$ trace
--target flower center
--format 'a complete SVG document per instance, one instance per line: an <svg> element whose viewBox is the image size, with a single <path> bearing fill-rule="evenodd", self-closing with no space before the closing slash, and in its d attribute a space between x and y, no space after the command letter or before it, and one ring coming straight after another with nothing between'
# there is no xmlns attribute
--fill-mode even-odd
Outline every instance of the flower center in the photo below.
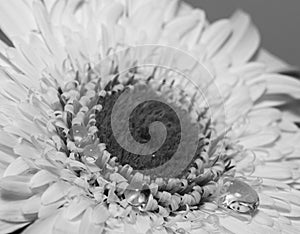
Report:
<svg viewBox="0 0 300 234"><path fill-rule="evenodd" d="M66 153L69 158L68 162L79 161L68 166L81 178L88 183L89 191L97 195L100 188L109 199L126 199L128 203L147 211L161 209L171 212L183 209L187 206L197 206L215 194L218 189L217 180L225 173L232 168L230 159L225 150L218 150L223 144L223 138L215 136L210 118L207 117L207 108L195 105L194 93L184 91L186 86L173 82L177 77L168 74L172 82L167 82L153 73L148 80L144 69L138 74L138 70L121 75L117 75L117 71L112 70L110 81L101 83L106 77L101 77L98 72L88 68L87 72L73 82L58 90L59 102L54 107L56 116L54 122L58 135L61 139L58 145L58 149Z"/></svg>
<svg viewBox="0 0 300 234"><path fill-rule="evenodd" d="M135 170L141 171L145 174L149 174L148 169L154 169L167 163L175 154L179 149L179 144L184 144L180 152L181 156L178 159L175 167L167 168L167 170L157 169L155 175L162 177L182 177L194 159L200 155L202 150L201 139L198 138L198 126L201 127L200 122L193 122L188 112L169 100L160 95L150 84L135 84L133 88L131 95L122 101L122 114L130 118L123 122L119 119L117 120L119 125L126 126L125 121L129 121L129 129L130 133L136 142L140 144L144 144L148 142L153 138L153 144L150 148L154 148L163 141L163 143L158 150L149 150L153 152L143 154L131 153L138 151L133 143L131 152L123 148L118 142L115 135L125 135L123 131L113 132L112 127L112 111L117 99L121 96L124 90L115 92L100 98L98 103L102 106L102 110L97 113L96 124L98 131L97 135L100 141L106 144L106 148L113 156L117 157L119 164L124 165L128 164ZM161 127L155 128L151 135L149 126L156 121L162 123L166 129L166 136L163 140ZM132 96L137 97L140 95L149 97L149 100L135 105L136 99L131 98ZM182 143L182 124L184 124L184 130L188 132L186 142ZM188 147L193 143L198 146L195 154L192 147ZM207 135L207 128L202 127L203 135ZM136 106L132 111L130 106ZM146 145L142 150L147 149ZM180 112L180 117L176 114ZM124 112L132 112L126 114Z"/></svg>

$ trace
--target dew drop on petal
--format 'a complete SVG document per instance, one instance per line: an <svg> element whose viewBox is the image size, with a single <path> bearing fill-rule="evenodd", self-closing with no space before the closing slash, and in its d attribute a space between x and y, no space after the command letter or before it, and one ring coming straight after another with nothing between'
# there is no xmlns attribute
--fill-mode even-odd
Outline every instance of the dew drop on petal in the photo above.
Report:
<svg viewBox="0 0 300 234"><path fill-rule="evenodd" d="M137 189L133 190L129 190L125 191L125 193L124 194L126 199L129 204L133 206L137 206L141 205L141 197L140 199L141 194L139 190Z"/></svg>
<svg viewBox="0 0 300 234"><path fill-rule="evenodd" d="M100 155L100 151L97 145L91 144L92 145L88 145L84 147L83 153L85 157L95 157L95 158L99 156Z"/></svg>
<svg viewBox="0 0 300 234"><path fill-rule="evenodd" d="M143 210L144 207L147 203L149 198L150 192L151 191L147 189L149 188L143 188L142 190L138 189L127 189L124 193L124 195L128 203L133 206L138 207L141 209L139 210Z"/></svg>
<svg viewBox="0 0 300 234"><path fill-rule="evenodd" d="M92 144L90 145L85 146L83 151L83 155L87 163L91 164L95 163L101 153L97 145Z"/></svg>
<svg viewBox="0 0 300 234"><path fill-rule="evenodd" d="M76 143L80 143L81 141L87 137L88 137L88 133L87 129L83 126L79 125L74 125L72 128L72 132L74 140Z"/></svg>
<svg viewBox="0 0 300 234"><path fill-rule="evenodd" d="M223 196L223 200L222 203L223 207L233 210L239 213L254 213L257 208L259 204L259 198L257 193L250 185L245 182L244 182L239 179L231 179L226 183L229 183L225 196Z"/></svg>
<svg viewBox="0 0 300 234"><path fill-rule="evenodd" d="M182 228L178 228L176 231L176 233L181 234L186 234L187 232Z"/></svg>
<svg viewBox="0 0 300 234"><path fill-rule="evenodd" d="M92 164L96 162L96 158L94 157L86 157L85 159L87 163Z"/></svg>

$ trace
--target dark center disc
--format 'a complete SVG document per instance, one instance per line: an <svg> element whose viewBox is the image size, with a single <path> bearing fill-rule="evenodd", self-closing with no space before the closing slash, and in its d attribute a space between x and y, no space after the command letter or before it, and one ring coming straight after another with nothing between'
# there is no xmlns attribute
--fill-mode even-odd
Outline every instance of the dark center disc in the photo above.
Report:
<svg viewBox="0 0 300 234"><path fill-rule="evenodd" d="M119 164L124 165L128 164L135 170L146 170L156 168L166 163L171 159L178 149L181 139L182 130L181 121L176 113L183 112L186 116L184 130L192 132L196 130L195 123L191 123L188 112L184 111L173 103L169 103L166 101L161 102L156 100L152 100L146 101L136 106L130 114L129 123L129 128L131 136L138 142L142 144L149 142L150 138L149 129L150 124L156 121L160 122L165 126L167 133L166 139L160 148L153 153L145 155L140 155L129 152L122 147L117 141L114 135L111 124L111 118L113 107L123 91L118 91L100 98L98 103L102 105L102 110L96 114L96 118L98 131L97 135L101 143L105 143L107 151L114 157L117 157ZM181 163L176 163L178 168L170 168L170 171L161 174L172 172L172 175L180 175L187 167L182 168ZM148 87L137 91L151 93L150 96L157 95L155 91L150 88L152 87ZM122 106L124 112L130 109L131 100L124 100L125 106ZM188 160L184 157L191 153L189 147L187 147L182 155L181 161ZM189 141L198 144L198 139L190 139ZM201 149L199 148L196 154L189 158L196 157ZM125 134L120 132L116 134ZM195 134L191 134L191 136L195 136ZM185 161L182 165L186 165Z"/></svg>

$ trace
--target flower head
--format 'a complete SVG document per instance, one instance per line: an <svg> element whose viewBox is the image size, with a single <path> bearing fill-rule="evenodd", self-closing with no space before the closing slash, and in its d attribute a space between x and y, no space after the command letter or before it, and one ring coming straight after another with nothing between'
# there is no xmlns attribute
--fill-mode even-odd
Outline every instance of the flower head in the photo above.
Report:
<svg viewBox="0 0 300 234"><path fill-rule="evenodd" d="M211 24L206 21L204 12L177 1L139 1L135 0L95 1L35 1L26 2L2 1L0 7L1 27L11 42L9 46L0 40L1 87L0 128L0 225L0 230L7 233L22 229L27 233L39 233L45 229L52 233L248 233L279 232L298 233L300 210L298 142L300 135L297 124L299 117L292 107L299 97L300 84L298 80L280 73L291 68L260 48L260 36L247 14L238 11L229 19L223 19Z"/></svg>

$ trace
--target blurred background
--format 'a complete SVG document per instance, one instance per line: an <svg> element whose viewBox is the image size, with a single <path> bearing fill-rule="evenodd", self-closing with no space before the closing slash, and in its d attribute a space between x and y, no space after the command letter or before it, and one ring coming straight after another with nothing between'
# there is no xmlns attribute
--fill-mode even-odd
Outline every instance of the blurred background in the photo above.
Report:
<svg viewBox="0 0 300 234"><path fill-rule="evenodd" d="M300 67L300 0L221 0L184 0L195 7L203 8L207 13L207 17L210 22L220 18L229 17L237 9L241 9L247 12L251 15L253 21L259 29L262 36L262 43L264 47L274 54L291 64Z"/></svg>

